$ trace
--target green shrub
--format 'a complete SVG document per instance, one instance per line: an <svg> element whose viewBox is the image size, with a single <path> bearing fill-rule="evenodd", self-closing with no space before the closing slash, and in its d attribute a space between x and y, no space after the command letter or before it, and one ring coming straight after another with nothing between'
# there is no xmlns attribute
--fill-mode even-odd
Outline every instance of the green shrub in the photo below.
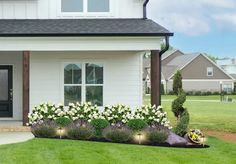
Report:
<svg viewBox="0 0 236 164"><path fill-rule="evenodd" d="M186 99L186 95L183 89L182 88L182 80L181 78L177 78L174 82L173 86L176 86L176 88L174 89L178 90L177 98L172 102L172 111L177 119L177 125L174 130L176 134L183 136L187 131L187 130L189 123L189 117L190 117L188 112L186 108L183 107L184 102L185 104ZM179 73L181 72L177 72L175 76L177 77L182 75ZM201 95L201 92L199 91L194 94L198 94ZM180 75L176 75L179 74L180 74Z"/></svg>
<svg viewBox="0 0 236 164"><path fill-rule="evenodd" d="M179 94L178 98L173 101L172 104L172 111L177 119L181 114L181 112L182 114L184 110L183 105L186 100L186 96L185 92L181 89L179 93Z"/></svg>
<svg viewBox="0 0 236 164"><path fill-rule="evenodd" d="M71 124L67 129L67 137L71 139L86 140L87 140L93 137L94 132L94 128L88 123L84 124L82 126L78 126L74 124Z"/></svg>
<svg viewBox="0 0 236 164"><path fill-rule="evenodd" d="M165 95L165 88L163 82L161 85L161 95Z"/></svg>
<svg viewBox="0 0 236 164"><path fill-rule="evenodd" d="M72 123L72 120L66 117L60 117L55 120L56 124L60 127L64 127L67 126Z"/></svg>
<svg viewBox="0 0 236 164"><path fill-rule="evenodd" d="M133 119L128 122L128 126L131 130L136 131L140 131L147 127L148 125L144 120L140 119Z"/></svg>
<svg viewBox="0 0 236 164"><path fill-rule="evenodd" d="M201 91L196 91L195 94L195 96L201 96L202 95Z"/></svg>
<svg viewBox="0 0 236 164"><path fill-rule="evenodd" d="M57 133L57 127L55 122L54 121L46 120L42 121L42 120L36 123L31 126L31 131L35 137L44 138L52 138L56 137Z"/></svg>
<svg viewBox="0 0 236 164"><path fill-rule="evenodd" d="M101 137L102 135L103 128L104 130L109 124L109 122L107 120L103 119L95 119L91 121L91 125L95 128L95 134L97 137Z"/></svg>
<svg viewBox="0 0 236 164"><path fill-rule="evenodd" d="M177 124L177 125L174 129L173 131L177 134L181 136L183 136L187 133L188 129L189 122L190 120L189 118L189 114L187 110L185 110L183 114L182 112L180 119Z"/></svg>
<svg viewBox="0 0 236 164"><path fill-rule="evenodd" d="M107 127L107 128L103 130L103 136L106 140L114 142L121 143L126 142L131 139L132 134L131 130L130 130L126 127L119 128L119 127L114 126L111 126Z"/></svg>
<svg viewBox="0 0 236 164"><path fill-rule="evenodd" d="M212 95L219 95L221 94L217 91L216 91L212 93L214 94Z"/></svg>
<svg viewBox="0 0 236 164"><path fill-rule="evenodd" d="M180 71L179 70L175 73L173 81L173 91L175 95L178 95L179 91L180 88L181 90L182 86L182 76Z"/></svg>
<svg viewBox="0 0 236 164"><path fill-rule="evenodd" d="M153 128L148 128L147 132L145 133L147 133L147 137L148 141L152 143L153 144L158 144L165 143L167 139L169 134L168 131L164 130L165 129Z"/></svg>

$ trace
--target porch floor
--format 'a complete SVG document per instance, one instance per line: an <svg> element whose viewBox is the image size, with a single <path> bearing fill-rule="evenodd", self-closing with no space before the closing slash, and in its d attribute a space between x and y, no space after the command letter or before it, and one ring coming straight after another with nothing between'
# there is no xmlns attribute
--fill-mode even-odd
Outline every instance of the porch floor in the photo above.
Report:
<svg viewBox="0 0 236 164"><path fill-rule="evenodd" d="M23 126L23 125L22 121L0 121L0 132L30 132L30 127L27 127Z"/></svg>

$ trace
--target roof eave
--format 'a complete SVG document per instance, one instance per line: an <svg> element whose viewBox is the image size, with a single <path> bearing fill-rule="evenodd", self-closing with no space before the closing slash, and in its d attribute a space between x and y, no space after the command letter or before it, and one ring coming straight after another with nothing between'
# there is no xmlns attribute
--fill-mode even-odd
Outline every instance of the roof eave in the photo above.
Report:
<svg viewBox="0 0 236 164"><path fill-rule="evenodd" d="M173 33L89 33L85 34L71 33L66 34L62 33L22 33L16 34L18 33L11 34L7 33L9 34L0 33L0 37L159 37L172 36L175 34Z"/></svg>

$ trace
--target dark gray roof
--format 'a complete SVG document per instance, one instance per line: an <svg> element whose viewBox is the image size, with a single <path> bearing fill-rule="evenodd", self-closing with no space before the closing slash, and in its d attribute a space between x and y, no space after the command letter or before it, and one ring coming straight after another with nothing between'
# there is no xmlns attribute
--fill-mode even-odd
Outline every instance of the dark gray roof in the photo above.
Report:
<svg viewBox="0 0 236 164"><path fill-rule="evenodd" d="M171 61L166 65L171 66L176 66L178 70L179 69L180 69L190 62L198 56L201 54L199 53L195 53L193 54L188 54L180 56L178 56Z"/></svg>
<svg viewBox="0 0 236 164"><path fill-rule="evenodd" d="M165 52L162 56L162 60L163 60L175 53L175 52L179 50L176 49L172 49L174 50L169 50Z"/></svg>
<svg viewBox="0 0 236 164"><path fill-rule="evenodd" d="M172 36L173 34L163 27L151 20L147 19L49 19L41 20L37 19L31 20L6 20L2 19L0 22L0 36Z"/></svg>

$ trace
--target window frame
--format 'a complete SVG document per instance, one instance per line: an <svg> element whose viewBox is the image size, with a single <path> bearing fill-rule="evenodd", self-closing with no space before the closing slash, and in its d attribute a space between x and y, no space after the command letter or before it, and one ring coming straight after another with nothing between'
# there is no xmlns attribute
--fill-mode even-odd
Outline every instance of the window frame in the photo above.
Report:
<svg viewBox="0 0 236 164"><path fill-rule="evenodd" d="M207 77L213 77L214 75L214 68L212 67L207 67ZM210 76L209 73L212 72L212 74ZM212 71L209 70L210 68L211 70Z"/></svg>
<svg viewBox="0 0 236 164"><path fill-rule="evenodd" d="M88 0L83 0L83 12L62 12L61 7L62 7L61 5L61 1L63 0L58 0L58 6L57 4L58 11L58 15L64 17L111 17L115 15L113 13L114 9L114 0L109 0L109 12L88 12Z"/></svg>
<svg viewBox="0 0 236 164"><path fill-rule="evenodd" d="M62 86L61 98L64 105L65 103L65 95L64 97L65 92L64 87L67 86L81 86L81 102L86 102L86 87L89 86L102 86L102 94L103 92L102 99L103 99L102 106L97 106L99 107L103 107L105 102L105 98L104 93L105 89L105 64L104 62L92 61L72 61L70 62L63 62L62 65L62 69L61 73L62 77L61 78ZM86 65L87 63L92 64L102 65L103 67L103 84L86 84ZM82 77L81 84L65 84L64 81L64 75L65 77L64 70L65 66L69 64L80 64L81 66L81 73Z"/></svg>

